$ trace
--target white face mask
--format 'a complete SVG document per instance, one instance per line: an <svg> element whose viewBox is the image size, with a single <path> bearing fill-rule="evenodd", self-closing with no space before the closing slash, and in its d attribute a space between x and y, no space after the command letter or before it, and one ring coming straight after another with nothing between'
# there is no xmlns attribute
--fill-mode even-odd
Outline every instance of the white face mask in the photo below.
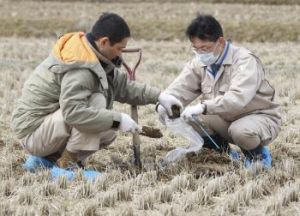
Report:
<svg viewBox="0 0 300 216"><path fill-rule="evenodd" d="M215 56L213 52L206 53L200 54L196 52L195 52L197 57L203 64L208 65L208 66L213 64L218 60L219 56L220 55Z"/></svg>
<svg viewBox="0 0 300 216"><path fill-rule="evenodd" d="M204 64L208 66L214 64L218 59L220 55L219 53L216 57L214 54L215 51L218 45L218 43L217 43L214 48L212 52L203 53L199 53L199 51L195 50L194 51L194 52L199 60L200 61Z"/></svg>

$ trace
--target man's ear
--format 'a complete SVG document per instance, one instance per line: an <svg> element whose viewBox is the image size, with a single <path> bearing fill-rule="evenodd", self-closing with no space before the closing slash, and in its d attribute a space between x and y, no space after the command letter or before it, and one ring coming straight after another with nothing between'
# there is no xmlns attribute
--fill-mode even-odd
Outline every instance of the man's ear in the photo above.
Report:
<svg viewBox="0 0 300 216"><path fill-rule="evenodd" d="M224 37L220 37L219 39L221 44L223 45L221 46L225 46L226 41Z"/></svg>
<svg viewBox="0 0 300 216"><path fill-rule="evenodd" d="M102 37L100 38L99 38L97 42L98 42L99 45L103 47L108 45L110 42L108 37Z"/></svg>

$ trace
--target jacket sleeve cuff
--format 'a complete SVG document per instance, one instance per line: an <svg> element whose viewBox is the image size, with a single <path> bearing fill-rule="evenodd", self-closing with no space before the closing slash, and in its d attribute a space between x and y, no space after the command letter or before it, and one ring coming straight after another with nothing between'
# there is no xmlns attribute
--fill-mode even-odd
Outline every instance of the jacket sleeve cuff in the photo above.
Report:
<svg viewBox="0 0 300 216"><path fill-rule="evenodd" d="M158 112L158 107L160 104L158 101L155 106L155 111Z"/></svg>
<svg viewBox="0 0 300 216"><path fill-rule="evenodd" d="M153 87L149 87L147 91L147 93L149 100L148 98L148 103L155 104L158 102L158 98L161 92L158 88Z"/></svg>
<svg viewBox="0 0 300 216"><path fill-rule="evenodd" d="M203 115L206 115L207 113L207 105L206 104L202 104L204 105Z"/></svg>
<svg viewBox="0 0 300 216"><path fill-rule="evenodd" d="M112 122L112 128L114 129L118 129L121 121L121 113L118 112L114 112Z"/></svg>
<svg viewBox="0 0 300 216"><path fill-rule="evenodd" d="M204 113L202 114L210 114L208 115L215 114L213 112L214 106L214 102L210 100L206 100L208 101L204 101L203 103L205 106Z"/></svg>

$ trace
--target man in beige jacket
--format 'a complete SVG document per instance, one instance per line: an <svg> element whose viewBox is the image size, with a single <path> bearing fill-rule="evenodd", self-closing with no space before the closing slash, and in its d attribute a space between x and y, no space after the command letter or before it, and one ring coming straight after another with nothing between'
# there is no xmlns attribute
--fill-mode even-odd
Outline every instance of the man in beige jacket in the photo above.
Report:
<svg viewBox="0 0 300 216"><path fill-rule="evenodd" d="M34 171L38 166L56 167L52 174L55 178L60 172L67 174L71 179L75 176L58 168L77 168L77 163L82 162L90 155L96 151L112 143L116 137L116 131L131 132L138 130L138 125L130 116L113 110L113 101L135 105L155 104L158 100L170 113L172 105L182 106L180 101L173 96L163 93L159 89L137 82L129 81L126 73L119 72L118 68L121 64L121 51L125 48L130 37L130 31L126 22L118 14L108 13L103 13L95 24L90 33L76 32L63 35L56 43L51 53L35 70L24 84L22 95L18 101L12 116L12 127L23 146L32 156L28 158L24 166L28 170Z"/></svg>
<svg viewBox="0 0 300 216"><path fill-rule="evenodd" d="M239 146L246 157L244 166L248 167L252 165L254 161L260 163L267 168L270 168L272 160L271 154L266 146L272 142L277 136L280 130L281 122L281 110L279 104L273 101L275 92L273 88L266 79L264 69L260 60L250 51L242 47L235 46L224 39L221 25L215 18L209 15L198 15L191 23L185 32L191 43L192 49L195 54L195 58L188 62L182 72L165 91L179 99L186 107L180 115L188 121L195 117L199 118L203 125L212 136L218 140L222 139ZM158 110L160 118L163 123L167 115L165 110L162 106L158 106ZM194 105L188 105L200 95L201 102ZM206 137L204 137L205 142L210 140Z"/></svg>

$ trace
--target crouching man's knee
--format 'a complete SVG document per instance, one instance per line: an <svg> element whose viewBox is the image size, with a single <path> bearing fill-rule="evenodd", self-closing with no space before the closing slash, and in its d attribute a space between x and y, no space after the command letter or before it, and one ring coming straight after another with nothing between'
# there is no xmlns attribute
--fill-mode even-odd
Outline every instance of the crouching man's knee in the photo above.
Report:
<svg viewBox="0 0 300 216"><path fill-rule="evenodd" d="M59 109L53 113L48 115L43 122L34 132L27 136L21 141L25 149L31 154L38 156L46 156L54 153L59 151L59 150L63 149L70 135L71 128L64 122L61 110Z"/></svg>
<svg viewBox="0 0 300 216"><path fill-rule="evenodd" d="M242 127L239 125L235 125L233 124L229 127L228 132L233 141L235 145L237 145L242 149L246 150L250 150L255 148L259 146L261 143L262 142L258 133L250 128Z"/></svg>

